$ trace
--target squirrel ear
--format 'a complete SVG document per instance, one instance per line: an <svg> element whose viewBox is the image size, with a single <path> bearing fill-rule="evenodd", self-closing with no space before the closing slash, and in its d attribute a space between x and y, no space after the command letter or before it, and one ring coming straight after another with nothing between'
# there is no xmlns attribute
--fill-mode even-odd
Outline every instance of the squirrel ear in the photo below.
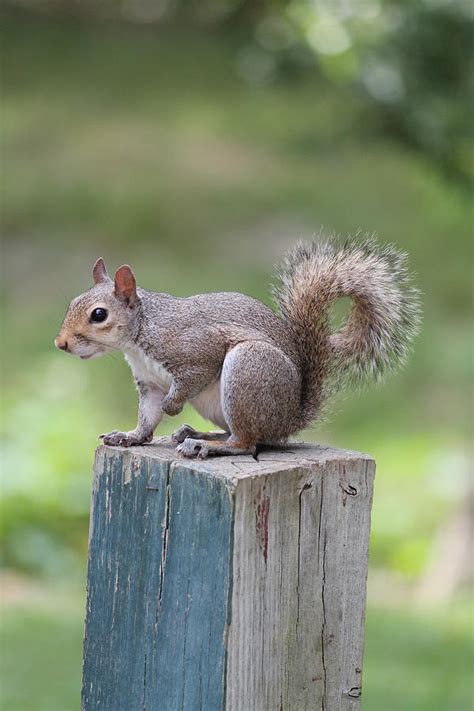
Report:
<svg viewBox="0 0 474 711"><path fill-rule="evenodd" d="M123 265L116 271L115 278L115 296L125 302L126 304L133 305L138 299L136 288L136 283L134 275L131 269L128 265Z"/></svg>
<svg viewBox="0 0 474 711"><path fill-rule="evenodd" d="M95 263L93 267L92 273L94 282L96 284L102 283L109 280L109 277L105 265L104 261L101 256Z"/></svg>

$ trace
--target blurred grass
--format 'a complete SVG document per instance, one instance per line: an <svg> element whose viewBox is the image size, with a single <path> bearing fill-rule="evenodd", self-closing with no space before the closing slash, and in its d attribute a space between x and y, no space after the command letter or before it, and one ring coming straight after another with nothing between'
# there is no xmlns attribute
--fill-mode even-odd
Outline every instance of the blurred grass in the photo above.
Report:
<svg viewBox="0 0 474 711"><path fill-rule="evenodd" d="M130 374L120 355L83 364L54 351L52 344L70 297L89 287L91 265L101 253L111 269L124 261L133 264L140 286L181 295L214 290L243 290L270 303L267 286L274 260L299 237L308 238L320 229L344 233L366 230L408 251L424 299L425 325L407 369L382 387L338 401L330 420L304 434L306 438L371 453L378 463L371 546L371 566L402 576L408 586L415 587L429 558L436 530L462 499L468 487L470 420L469 386L472 378L471 317L472 208L467 193L444 179L419 155L385 138L374 114L353 92L330 83L312 69L265 86L249 85L239 73L239 58L249 39L239 30L201 33L170 25L160 31L43 17L3 10L0 31L3 57L2 98L2 226L4 262L1 307L8 346L3 365L3 476L0 524L4 565L54 579L75 578L81 590L93 450L98 432L135 425L136 396ZM369 610L364 710L465 710L468 619L461 630L448 607L434 615L409 613ZM4 626L4 685L8 709L53 711L77 707L82 609L55 617L35 609L8 613ZM168 433L184 420L198 426L204 424L188 407L180 418L164 420L158 433ZM50 638L51 662L40 651Z"/></svg>
<svg viewBox="0 0 474 711"><path fill-rule="evenodd" d="M238 57L247 40L238 31L212 34L171 27L161 31L44 18L5 11L0 32L3 46L2 177L2 222L5 250L3 313L10 344L5 360L3 429L7 477L7 504L2 526L7 542L6 562L32 567L20 554L26 524L32 543L39 527L52 552L68 517L84 528L88 504L88 479L95 436L102 431L133 426L136 396L129 373L119 354L87 365L54 353L51 345L70 297L90 286L90 266L100 253L111 266L130 261L142 286L182 295L211 290L239 290L269 301L267 286L274 260L299 237L309 237L320 229L345 233L366 230L407 250L424 296L425 324L408 369L382 387L339 402L330 421L307 433L307 437L373 453L379 464L372 559L388 566L404 557L385 552L412 535L422 539L414 559L401 567L416 574L423 565L435 526L456 501L446 500L444 482L426 495L425 483L435 472L443 482L454 474L442 468L448 451L465 467L470 407L466 396L471 370L469 331L471 231L471 211L467 194L442 179L417 155L383 138L371 113L350 90L337 87L311 71L262 87L249 86L238 73ZM391 495L404 471L405 503L404 527L386 524L398 517L399 499ZM179 419L199 423L197 416L189 410ZM176 421L161 424L160 432L170 432ZM462 473L458 478L460 497L465 487ZM78 539L65 532L67 546Z"/></svg>
<svg viewBox="0 0 474 711"><path fill-rule="evenodd" d="M471 677L472 639L468 634L470 615L466 604L461 604L448 624L446 611L438 613L368 609L363 677L362 711L468 711L472 706L472 681ZM82 648L82 617L79 611L63 610L60 602L56 610L33 605L10 608L2 623L0 642L2 650L2 708L12 711L73 711L79 708Z"/></svg>
<svg viewBox="0 0 474 711"><path fill-rule="evenodd" d="M4 617L1 627L2 661L2 689L0 697L1 708L7 711L72 711L80 708L80 694L82 659L82 621L78 615L65 615L64 613L42 612L20 608Z"/></svg>

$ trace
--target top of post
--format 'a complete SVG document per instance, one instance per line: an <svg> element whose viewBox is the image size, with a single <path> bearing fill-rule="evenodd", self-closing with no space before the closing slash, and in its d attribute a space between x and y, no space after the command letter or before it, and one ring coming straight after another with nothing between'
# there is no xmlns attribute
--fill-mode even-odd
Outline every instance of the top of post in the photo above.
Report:
<svg viewBox="0 0 474 711"><path fill-rule="evenodd" d="M128 448L103 445L97 449L98 456L115 454L130 460L130 465L137 464L144 459L154 460L189 469L232 482L242 479L256 477L274 472L301 468L311 469L325 466L328 462L338 462L346 465L356 461L374 462L369 455L354 451L295 441L279 446L261 448L256 459L250 455L212 456L204 460L183 458L176 455L175 446L169 437L155 438L149 445Z"/></svg>

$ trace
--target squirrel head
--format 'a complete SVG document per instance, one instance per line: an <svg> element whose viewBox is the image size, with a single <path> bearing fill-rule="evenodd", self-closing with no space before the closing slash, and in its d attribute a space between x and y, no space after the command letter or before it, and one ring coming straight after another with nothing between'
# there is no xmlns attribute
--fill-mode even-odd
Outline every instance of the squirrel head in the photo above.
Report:
<svg viewBox="0 0 474 711"><path fill-rule="evenodd" d="M85 359L95 357L114 350L120 349L131 340L140 304L134 275L128 264L118 268L113 281L108 275L103 259L99 258L95 263L92 271L94 286L71 301L59 333L54 342L56 347Z"/></svg>

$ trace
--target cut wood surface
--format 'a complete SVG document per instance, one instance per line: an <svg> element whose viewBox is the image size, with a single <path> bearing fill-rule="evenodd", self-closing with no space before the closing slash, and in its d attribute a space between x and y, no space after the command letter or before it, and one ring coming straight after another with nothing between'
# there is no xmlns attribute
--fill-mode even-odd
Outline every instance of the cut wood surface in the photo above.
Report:
<svg viewBox="0 0 474 711"><path fill-rule="evenodd" d="M100 447L96 452L91 514L82 709L120 711L330 711L360 709L366 587L374 461L364 454L300 443L259 453L258 462L250 456L218 457L201 461L178 459L169 439L161 438L146 446L134 448Z"/></svg>

